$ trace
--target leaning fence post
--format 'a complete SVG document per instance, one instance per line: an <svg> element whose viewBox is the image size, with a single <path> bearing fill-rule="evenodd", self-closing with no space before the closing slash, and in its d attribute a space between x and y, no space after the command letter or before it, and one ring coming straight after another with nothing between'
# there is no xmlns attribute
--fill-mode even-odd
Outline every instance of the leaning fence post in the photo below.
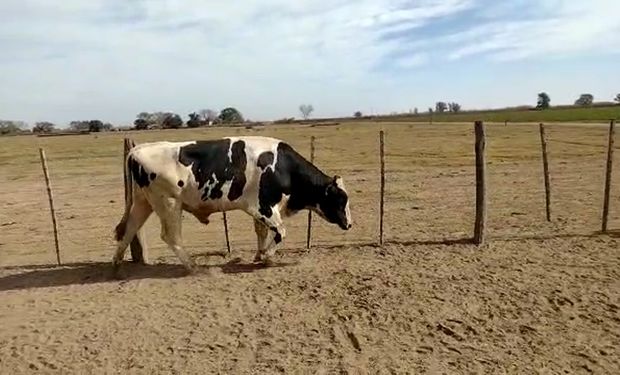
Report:
<svg viewBox="0 0 620 375"><path fill-rule="evenodd" d="M614 146L615 130L615 120L611 120L610 123L608 139L608 150L607 157L606 174L604 194L604 200L602 222L602 232L606 234L608 227L609 204L610 196L611 184L613 161Z"/></svg>
<svg viewBox="0 0 620 375"><path fill-rule="evenodd" d="M135 142L131 139L125 137L124 142L123 170L124 172L124 186L126 210L130 210L133 203L133 177L131 171L127 169L127 158L128 154L133 147L135 147ZM130 243L130 250L132 261L136 263L146 263L146 254L148 250L145 241L144 231L142 227L132 239Z"/></svg>
<svg viewBox="0 0 620 375"><path fill-rule="evenodd" d="M478 245L484 244L486 237L487 205L486 202L486 166L485 155L486 143L484 126L482 121L475 121L475 152L476 174L476 212L474 232L474 243Z"/></svg>
<svg viewBox="0 0 620 375"><path fill-rule="evenodd" d="M53 194L52 189L47 163L45 152L42 148L39 148L40 157L43 171L45 179L52 220L54 235L56 255L57 255L57 261L58 265L61 265L60 256L60 252L58 230L56 214L54 204Z"/></svg>
<svg viewBox="0 0 620 375"><path fill-rule="evenodd" d="M384 148L384 132L382 129L379 134L380 148L380 210L380 215L379 242L382 247L384 240L384 207L385 185L385 171Z"/></svg>
<svg viewBox="0 0 620 375"><path fill-rule="evenodd" d="M229 236L228 225L226 211L224 211L222 212L223 216L223 220L225 235L226 242L227 248L227 252L229 256L231 252L231 250Z"/></svg>
<svg viewBox="0 0 620 375"><path fill-rule="evenodd" d="M310 249L311 234L312 224L312 211L308 211L307 230L307 249ZM311 148L310 153L310 160L312 164L314 162L315 152L315 136L311 136L311 140L310 144Z"/></svg>
<svg viewBox="0 0 620 375"><path fill-rule="evenodd" d="M545 190L546 214L546 218L549 223L551 220L551 190L550 183L549 168L547 148L547 142L544 124L540 123L539 125L541 142L543 163L544 180Z"/></svg>

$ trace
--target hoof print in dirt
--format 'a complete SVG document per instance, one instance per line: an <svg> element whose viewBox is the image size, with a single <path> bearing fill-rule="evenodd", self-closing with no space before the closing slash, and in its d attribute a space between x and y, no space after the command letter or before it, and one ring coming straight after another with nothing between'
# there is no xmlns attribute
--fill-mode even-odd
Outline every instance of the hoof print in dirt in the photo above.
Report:
<svg viewBox="0 0 620 375"><path fill-rule="evenodd" d="M362 350L359 339L357 337L353 331L347 331L347 336L349 339L352 345L357 351L361 351Z"/></svg>

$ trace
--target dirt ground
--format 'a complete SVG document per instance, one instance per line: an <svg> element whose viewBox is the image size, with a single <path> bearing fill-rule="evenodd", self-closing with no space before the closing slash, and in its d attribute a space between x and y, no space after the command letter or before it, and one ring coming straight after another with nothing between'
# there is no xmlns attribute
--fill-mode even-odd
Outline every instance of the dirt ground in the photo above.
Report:
<svg viewBox="0 0 620 375"><path fill-rule="evenodd" d="M251 264L255 243L251 218L237 212L228 215L233 256L243 258L239 264L209 254L226 249L221 221L216 218L206 228L188 216L184 223L184 243L202 266L199 275L186 277L177 259L159 239L157 219L151 218L145 228L151 266L123 264L126 280L111 280L109 262L113 252L112 229L123 213L122 136L113 134L46 138L24 137L0 138L0 308L0 373L309 373L525 373L617 373L620 363L620 260L617 235L620 228L620 173L614 172L610 219L611 234L599 235L607 138L605 126L556 124L548 127L552 196L552 222L546 223L538 127L530 124L488 125L489 243L481 248L467 243L473 229L474 197L473 132L472 124L390 124L356 123L332 127L287 126L264 129L210 129L129 133L135 140L211 138L229 134L257 134L281 137L308 155L310 134L317 137L317 165L329 173L343 175L351 196L355 227L347 233L314 218L311 251L305 251L306 213L295 217L287 226L289 236L281 247L277 267L259 268ZM62 266L56 266L48 203L38 157L38 146L46 149L58 212ZM378 129L386 130L386 245L378 246L379 178Z"/></svg>

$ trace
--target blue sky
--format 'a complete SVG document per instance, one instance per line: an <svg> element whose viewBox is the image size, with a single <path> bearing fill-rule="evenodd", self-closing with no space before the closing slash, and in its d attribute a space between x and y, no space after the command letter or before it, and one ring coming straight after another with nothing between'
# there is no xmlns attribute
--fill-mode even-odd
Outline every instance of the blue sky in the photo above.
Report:
<svg viewBox="0 0 620 375"><path fill-rule="evenodd" d="M235 105L248 119L265 120L298 115L299 104L313 103L316 116L350 115L355 111L383 113L413 109L425 110L439 100L460 102L464 109L534 104L539 91L549 92L553 104L571 103L582 93L592 93L596 100L609 100L620 91L620 0L523 0L501 1L479 0L331 0L248 0L241 2L183 0L1 0L0 5L0 119L67 123L72 120L96 119L129 125L140 111L171 111L184 115L202 108L220 109Z"/></svg>

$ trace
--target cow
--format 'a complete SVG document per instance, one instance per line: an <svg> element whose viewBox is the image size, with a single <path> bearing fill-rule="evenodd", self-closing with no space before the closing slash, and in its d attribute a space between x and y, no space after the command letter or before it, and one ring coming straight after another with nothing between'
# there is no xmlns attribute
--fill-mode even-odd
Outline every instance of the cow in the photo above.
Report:
<svg viewBox="0 0 620 375"><path fill-rule="evenodd" d="M112 261L114 270L118 273L126 248L154 210L159 219L161 226L161 238L176 255L190 274L195 271L195 264L183 248L181 232L182 212L188 212L206 226L212 213L236 210L242 210L254 219L254 229L259 243L253 262L267 265L271 264L277 246L287 236L283 220L303 210L311 210L329 223L334 224L344 230L349 230L352 226L349 198L343 180L339 175L329 176L302 156L292 147L280 139L256 136L240 136L215 139L178 142L164 141L140 144L131 149L125 161L128 173L133 177L134 194L132 204L126 208L123 217L115 229L117 245Z"/></svg>

